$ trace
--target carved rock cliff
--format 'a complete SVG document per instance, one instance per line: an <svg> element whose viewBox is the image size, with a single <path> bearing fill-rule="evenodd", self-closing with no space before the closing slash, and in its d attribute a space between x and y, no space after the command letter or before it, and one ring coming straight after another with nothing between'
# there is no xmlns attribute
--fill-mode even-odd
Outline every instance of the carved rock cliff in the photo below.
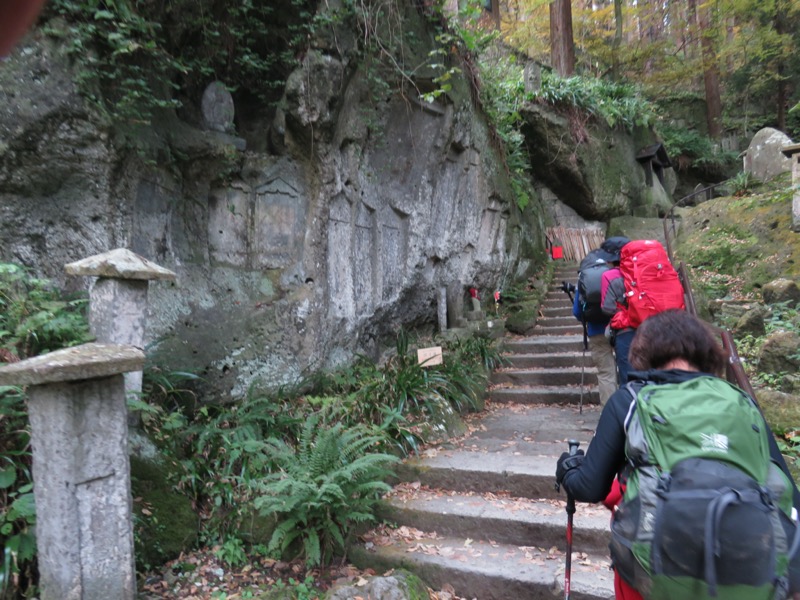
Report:
<svg viewBox="0 0 800 600"><path fill-rule="evenodd" d="M199 371L213 394L242 398L253 383L275 386L291 382L307 370L332 367L362 353L379 357L383 342L399 325L435 327L437 290L456 282L475 285L489 292L545 259L542 208L530 205L523 215L516 209L506 174L488 127L463 79L435 104L417 102L399 86L376 96L367 72L358 61L321 39L287 80L281 109L260 122L236 106L238 135L171 113L161 114L147 133L158 158L148 161L118 143L113 131L82 99L62 47L38 32L19 45L0 71L0 260L21 263L69 288L79 289L91 283L63 275L64 264L123 246L177 273L175 284L151 283L149 296L148 351L167 367Z"/></svg>

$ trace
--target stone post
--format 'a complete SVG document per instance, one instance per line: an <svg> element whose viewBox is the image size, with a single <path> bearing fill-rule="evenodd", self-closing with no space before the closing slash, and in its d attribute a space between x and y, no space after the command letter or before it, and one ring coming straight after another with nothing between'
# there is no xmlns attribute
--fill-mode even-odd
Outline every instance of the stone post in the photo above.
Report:
<svg viewBox="0 0 800 600"><path fill-rule="evenodd" d="M90 290L89 319L90 331L100 343L128 345L143 348L146 319L148 286L150 280L175 280L175 273L151 262L127 249L116 249L105 253L89 257L66 265L64 270L68 275L83 276L94 276L98 278ZM142 387L142 371L125 374L125 394L140 394Z"/></svg>
<svg viewBox="0 0 800 600"><path fill-rule="evenodd" d="M0 385L27 385L28 409L31 428L32 467L37 518L36 533L42 600L133 600L135 596L135 574L126 403L123 373L143 369L144 353L133 347L92 343L45 354L0 368Z"/></svg>
<svg viewBox="0 0 800 600"><path fill-rule="evenodd" d="M443 333L447 330L447 287L441 287L438 289L437 302L437 312L439 331Z"/></svg>
<svg viewBox="0 0 800 600"><path fill-rule="evenodd" d="M447 319L449 329L459 327L463 319L464 309L464 291L461 282L453 282L448 285L446 289Z"/></svg>
<svg viewBox="0 0 800 600"><path fill-rule="evenodd" d="M793 189L792 212L792 231L800 233L800 143L782 147L782 153L791 160L792 184Z"/></svg>

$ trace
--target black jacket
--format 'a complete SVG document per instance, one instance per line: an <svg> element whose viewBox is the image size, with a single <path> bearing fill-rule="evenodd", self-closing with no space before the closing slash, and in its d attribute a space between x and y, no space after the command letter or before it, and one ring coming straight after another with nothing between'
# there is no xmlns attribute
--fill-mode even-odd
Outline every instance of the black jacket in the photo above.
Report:
<svg viewBox="0 0 800 600"><path fill-rule="evenodd" d="M625 465L625 445L626 437L624 425L629 410L633 409L631 394L626 389L621 388L611 396L602 411L595 434L587 450L585 459L580 466L567 472L563 481L563 487L576 501L597 502L604 500L611 488L614 479ZM678 370L652 370L644 372L631 372L629 379L647 381L653 383L677 383L708 374ZM794 506L800 508L800 495L771 431L768 436L771 457L793 483L794 491Z"/></svg>

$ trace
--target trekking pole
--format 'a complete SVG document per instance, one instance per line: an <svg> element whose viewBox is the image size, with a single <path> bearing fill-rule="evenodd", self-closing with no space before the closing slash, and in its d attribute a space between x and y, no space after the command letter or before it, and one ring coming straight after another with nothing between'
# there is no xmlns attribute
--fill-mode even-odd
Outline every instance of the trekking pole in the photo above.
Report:
<svg viewBox="0 0 800 600"><path fill-rule="evenodd" d="M580 389L579 412L582 416L582 409L584 390L585 366L585 359L588 348L588 336L587 323L584 316L582 323L583 323L583 346L581 364L582 362L581 373L581 385Z"/></svg>
<svg viewBox="0 0 800 600"><path fill-rule="evenodd" d="M567 491L567 501L566 505L567 519L566 542L567 540L566 554L565 577L564 589L565 593L564 600L570 600L571 576L572 542L573 538L573 517L576 510L575 501L571 494ZM580 443L575 439L568 440L569 454L571 456L576 454ZM559 487L557 482L556 488L558 491Z"/></svg>

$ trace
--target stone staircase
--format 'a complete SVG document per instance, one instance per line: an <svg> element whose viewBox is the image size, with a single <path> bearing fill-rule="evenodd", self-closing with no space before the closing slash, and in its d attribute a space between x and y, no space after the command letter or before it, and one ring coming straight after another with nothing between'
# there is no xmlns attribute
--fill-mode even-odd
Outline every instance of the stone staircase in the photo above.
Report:
<svg viewBox="0 0 800 600"><path fill-rule="evenodd" d="M486 412L469 422L469 434L405 461L399 471L400 482L388 496L380 517L388 524L371 531L350 549L350 560L361 568L373 568L378 574L394 568L407 568L438 590L450 585L458 597L480 600L523 599L551 599L563 594L566 525L565 496L554 490L554 474L557 457L566 450L568 438L578 439L584 449L590 440L600 413L595 374L588 352L583 353L582 328L572 315L569 298L560 288L561 280L574 281L578 267L569 263L558 268L532 336L504 339L503 350L509 364L494 373ZM590 600L613 598L613 578L607 555L609 512L601 506L578 504L574 525L571 599Z"/></svg>

